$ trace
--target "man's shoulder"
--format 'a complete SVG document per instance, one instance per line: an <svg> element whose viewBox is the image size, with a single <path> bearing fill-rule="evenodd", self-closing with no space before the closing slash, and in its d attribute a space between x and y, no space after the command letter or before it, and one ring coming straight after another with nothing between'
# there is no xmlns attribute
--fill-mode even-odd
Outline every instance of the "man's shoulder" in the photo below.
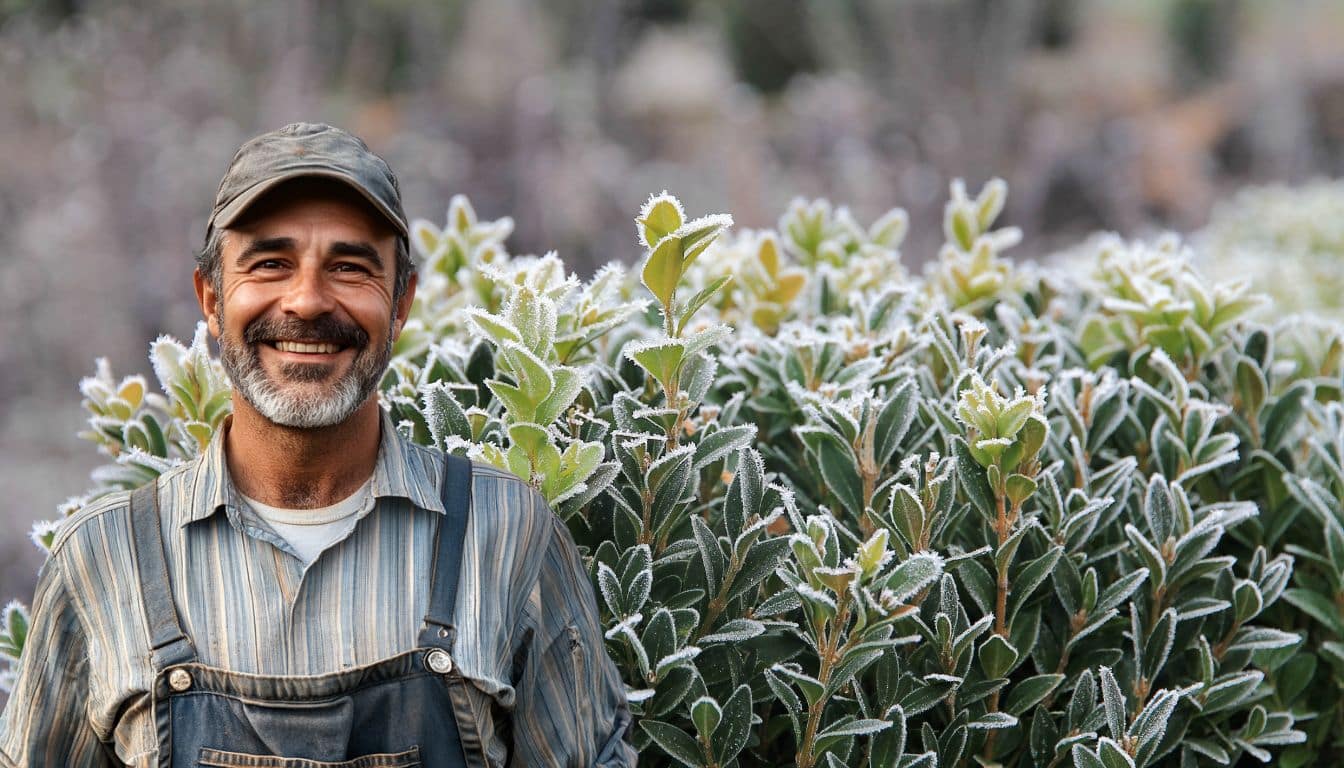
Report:
<svg viewBox="0 0 1344 768"><path fill-rule="evenodd" d="M69 547L88 542L91 539L104 539L109 528L115 528L125 524L129 519L129 501L131 492L123 490L102 495L88 503L61 522L49 548L52 556L58 556Z"/></svg>
<svg viewBox="0 0 1344 768"><path fill-rule="evenodd" d="M491 539L510 539L533 546L544 546L549 542L556 517L540 492L517 475L486 462L472 460L472 516L478 529Z"/></svg>
<svg viewBox="0 0 1344 768"><path fill-rule="evenodd" d="M101 546L109 536L131 537L130 518L130 498L133 491L117 490L97 497L61 522L50 548L53 555L69 547L76 542ZM157 485L160 502L161 514L165 498L173 498L181 494L191 479L193 469L202 461L200 456L169 468L149 483Z"/></svg>

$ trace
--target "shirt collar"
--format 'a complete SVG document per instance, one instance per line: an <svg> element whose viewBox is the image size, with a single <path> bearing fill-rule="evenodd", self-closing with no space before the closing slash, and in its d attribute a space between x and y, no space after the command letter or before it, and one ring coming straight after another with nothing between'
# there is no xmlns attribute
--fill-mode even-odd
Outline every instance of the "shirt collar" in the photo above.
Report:
<svg viewBox="0 0 1344 768"><path fill-rule="evenodd" d="M370 488L374 500L386 497L403 498L423 509L445 513L438 486L441 481L441 462L435 461L430 453L410 443L396 428L387 412L381 411L379 449ZM224 439L232 419L231 414L222 423L203 452L196 460L193 502L182 518L181 526L213 516L224 509L232 519L242 502L230 478L225 454Z"/></svg>

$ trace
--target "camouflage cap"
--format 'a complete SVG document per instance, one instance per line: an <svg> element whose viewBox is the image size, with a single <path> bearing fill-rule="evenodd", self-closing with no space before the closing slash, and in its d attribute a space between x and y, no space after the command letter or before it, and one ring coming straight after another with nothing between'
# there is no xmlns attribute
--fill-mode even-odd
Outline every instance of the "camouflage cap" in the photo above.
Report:
<svg viewBox="0 0 1344 768"><path fill-rule="evenodd" d="M402 206L397 180L386 162L371 151L361 139L346 131L326 124L300 122L257 136L243 144L235 155L221 183L207 227L207 233L214 227L226 228L265 193L283 182L298 178L324 177L344 183L359 193L389 221L402 239L408 238L408 225Z"/></svg>

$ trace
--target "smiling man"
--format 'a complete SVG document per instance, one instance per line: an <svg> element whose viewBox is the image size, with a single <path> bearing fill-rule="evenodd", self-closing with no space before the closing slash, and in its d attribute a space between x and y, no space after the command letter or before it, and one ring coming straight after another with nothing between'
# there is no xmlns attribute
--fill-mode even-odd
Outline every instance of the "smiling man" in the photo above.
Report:
<svg viewBox="0 0 1344 768"><path fill-rule="evenodd" d="M416 282L399 191L391 170L356 137L324 124L294 124L245 143L221 183L195 276L196 295L233 385L233 414L201 455L135 492L102 498L64 523L39 580L31 628L13 692L0 724L0 764L23 766L197 766L272 768L634 765L624 687L604 649L595 602L573 540L536 491L508 472L412 444L400 436L379 404L376 389L413 300Z"/></svg>

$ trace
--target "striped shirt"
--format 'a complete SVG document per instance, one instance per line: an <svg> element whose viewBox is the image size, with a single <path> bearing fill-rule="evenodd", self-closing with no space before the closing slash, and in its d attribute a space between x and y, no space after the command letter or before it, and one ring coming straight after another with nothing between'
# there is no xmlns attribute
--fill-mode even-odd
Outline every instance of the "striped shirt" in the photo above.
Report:
<svg viewBox="0 0 1344 768"><path fill-rule="evenodd" d="M414 648L425 614L436 521L445 511L437 489L444 467L443 454L405 440L385 415L371 490L375 500L348 535L306 567L289 545L242 501L227 474L222 427L203 454L159 477L160 509L170 581L184 630L193 640L201 663L238 672L266 675L316 675L369 664ZM455 616L458 633L453 660L469 683L467 706L456 705L469 766L633 766L625 688L605 650L594 596L571 535L538 492L510 473L476 462ZM127 493L100 499L64 522L39 577L29 633L11 698L0 721L0 763L21 766L157 766L150 642L135 565Z"/></svg>

